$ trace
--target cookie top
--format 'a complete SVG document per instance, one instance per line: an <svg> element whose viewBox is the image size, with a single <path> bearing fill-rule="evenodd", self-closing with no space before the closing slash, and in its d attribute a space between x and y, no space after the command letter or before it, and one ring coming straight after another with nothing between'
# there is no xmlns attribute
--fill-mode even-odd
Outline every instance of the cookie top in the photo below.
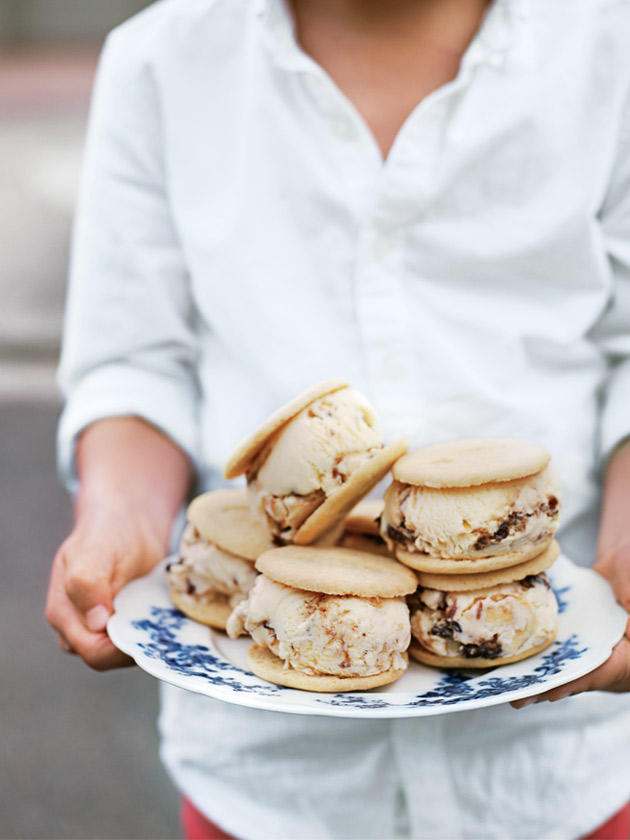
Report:
<svg viewBox="0 0 630 840"><path fill-rule="evenodd" d="M323 501L321 505L305 520L295 534L294 541L297 545L308 545L314 542L325 532L333 528L343 520L364 496L368 494L390 470L392 466L407 450L407 440L400 439L370 453L363 463L355 469L345 482Z"/></svg>
<svg viewBox="0 0 630 840"><path fill-rule="evenodd" d="M348 383L342 379L332 379L312 386L279 408L249 435L240 442L227 461L224 468L224 475L227 480L242 474L269 439L276 432L303 409L315 400L329 393L348 387Z"/></svg>
<svg viewBox="0 0 630 840"><path fill-rule="evenodd" d="M350 512L343 521L344 530L356 534L367 534L376 536L379 535L379 527L378 520L382 513L384 507L382 499L364 499L357 504Z"/></svg>
<svg viewBox="0 0 630 840"><path fill-rule="evenodd" d="M393 468L393 475L396 480L409 484L436 488L469 487L494 482L503 482L534 475L546 467L550 460L550 455L541 445L517 439L463 439L432 445L410 453L399 460Z"/></svg>
<svg viewBox="0 0 630 840"><path fill-rule="evenodd" d="M262 553L272 548L274 544L269 533L252 513L249 506L246 489L222 489L204 493L196 497L190 504L187 511L187 519L199 532L203 538L228 552L247 559L254 560Z"/></svg>
<svg viewBox="0 0 630 840"><path fill-rule="evenodd" d="M418 581L423 587L443 591L467 591L488 588L499 584L512 582L521 580L528 576L537 574L550 568L560 554L560 548L555 539L543 552L524 562L505 568L490 571L467 574L437 574L425 572L417 572Z"/></svg>
<svg viewBox="0 0 630 840"><path fill-rule="evenodd" d="M334 595L355 595L361 597L396 597L414 592L417 587L417 579L413 571L391 558L338 547L320 548L309 546L287 546L267 551L256 560L256 568L270 579L297 589Z"/></svg>

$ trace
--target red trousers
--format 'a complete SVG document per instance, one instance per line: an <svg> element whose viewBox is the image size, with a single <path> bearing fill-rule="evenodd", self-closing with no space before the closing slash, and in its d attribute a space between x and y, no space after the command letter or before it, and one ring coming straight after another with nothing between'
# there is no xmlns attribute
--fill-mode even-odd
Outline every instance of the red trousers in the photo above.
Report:
<svg viewBox="0 0 630 840"><path fill-rule="evenodd" d="M233 836L228 834L210 821L195 808L189 801L184 798L181 805L181 821L185 840L237 840ZM595 831L585 836L582 840L630 840L630 803L619 811Z"/></svg>

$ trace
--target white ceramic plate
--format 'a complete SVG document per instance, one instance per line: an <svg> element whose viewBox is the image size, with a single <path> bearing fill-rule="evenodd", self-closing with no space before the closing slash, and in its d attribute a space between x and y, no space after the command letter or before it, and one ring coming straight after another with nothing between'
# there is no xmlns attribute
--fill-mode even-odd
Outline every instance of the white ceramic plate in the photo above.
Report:
<svg viewBox="0 0 630 840"><path fill-rule="evenodd" d="M108 624L108 632L115 645L134 659L140 667L157 678L181 688L229 702L254 708L292 713L364 718L383 718L433 715L494 705L543 692L590 672L608 658L613 647L623 635L627 614L617 603L607 582L592 570L579 567L562 555L548 573L560 607L558 635L553 644L539 655L516 663L483 671L449 671L430 668L412 661L406 673L397 681L387 686L367 691L331 694L309 692L273 685L255 676L248 670L246 655L251 639L230 640L221 632L212 630L185 617L170 601L164 574L166 560L147 576L130 582L115 599L115 611Z"/></svg>

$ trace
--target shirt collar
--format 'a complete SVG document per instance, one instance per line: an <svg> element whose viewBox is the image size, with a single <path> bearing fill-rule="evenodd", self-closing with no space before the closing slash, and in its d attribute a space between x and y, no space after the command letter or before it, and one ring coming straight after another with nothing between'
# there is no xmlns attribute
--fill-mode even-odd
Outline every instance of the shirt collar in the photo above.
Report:
<svg viewBox="0 0 630 840"><path fill-rule="evenodd" d="M462 63L470 65L486 62L500 65L511 48L526 17L525 0L494 0L483 21L478 32L465 55ZM255 0L257 13L261 22L264 43L277 62L288 69L312 69L313 61L303 53L296 40L293 18L285 0Z"/></svg>
<svg viewBox="0 0 630 840"><path fill-rule="evenodd" d="M494 0L486 14L479 29L466 54L464 59L474 63L488 62L492 64L501 64L515 43L526 19L525 0Z"/></svg>
<svg viewBox="0 0 630 840"><path fill-rule="evenodd" d="M304 54L296 40L294 23L291 13L284 0L256 0L257 10L261 23L264 44L277 62L288 69L300 69L309 65L310 59Z"/></svg>

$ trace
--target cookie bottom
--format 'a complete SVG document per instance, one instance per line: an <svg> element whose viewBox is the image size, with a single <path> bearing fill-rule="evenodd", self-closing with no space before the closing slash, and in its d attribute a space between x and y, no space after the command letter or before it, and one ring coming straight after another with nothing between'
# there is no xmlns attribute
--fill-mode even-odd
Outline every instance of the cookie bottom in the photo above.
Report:
<svg viewBox="0 0 630 840"><path fill-rule="evenodd" d="M549 534L542 539L521 550L474 557L469 556L456 559L429 556L400 547L395 547L395 557L404 564L419 571L440 574L448 574L484 572L510 567L520 564L543 553L551 544L554 538L553 534Z"/></svg>
<svg viewBox="0 0 630 840"><path fill-rule="evenodd" d="M528 576L538 574L550 568L559 556L560 548L558 542L553 539L549 546L536 556L516 565L490 571L464 574L438 574L416 571L420 585L427 588L444 591L468 591L487 588L498 585L522 580Z"/></svg>
<svg viewBox="0 0 630 840"><path fill-rule="evenodd" d="M225 630L227 622L233 608L229 605L227 597L222 595L217 595L211 600L204 600L179 592L171 590L170 595L173 602L178 609L191 619L216 629Z"/></svg>
<svg viewBox="0 0 630 840"><path fill-rule="evenodd" d="M374 675L359 677L340 677L329 675L310 675L290 667L285 669L283 661L276 656L267 648L254 644L248 651L248 662L254 674L264 680L276 684L308 691L335 693L358 690L364 690L388 684L396 680L404 673L406 669L393 669Z"/></svg>
<svg viewBox="0 0 630 840"><path fill-rule="evenodd" d="M538 645L521 651L510 656L489 659L480 657L474 658L469 658L461 656L444 656L433 653L424 648L418 641L412 640L409 650L410 655L415 659L423 664L441 668L478 669L484 669L493 668L525 659L535 655L549 646L553 641L557 632L557 625L545 641Z"/></svg>

